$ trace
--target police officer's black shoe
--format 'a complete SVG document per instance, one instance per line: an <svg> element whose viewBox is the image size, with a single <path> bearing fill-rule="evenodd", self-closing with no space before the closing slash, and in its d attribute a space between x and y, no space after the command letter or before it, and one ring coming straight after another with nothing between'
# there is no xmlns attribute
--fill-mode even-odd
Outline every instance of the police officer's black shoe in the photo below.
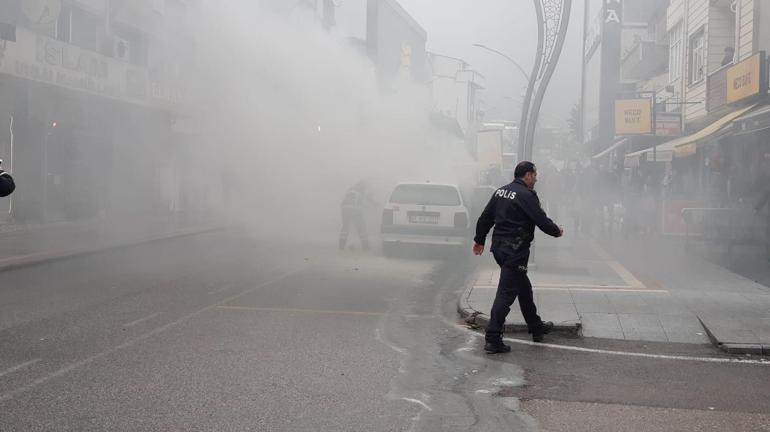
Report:
<svg viewBox="0 0 770 432"><path fill-rule="evenodd" d="M502 342L486 342L484 349L488 354L494 354L507 353L511 352L511 347L507 345Z"/></svg>
<svg viewBox="0 0 770 432"><path fill-rule="evenodd" d="M553 322L548 321L540 324L540 326L532 332L532 340L535 342L542 342L545 334L549 334L554 326Z"/></svg>

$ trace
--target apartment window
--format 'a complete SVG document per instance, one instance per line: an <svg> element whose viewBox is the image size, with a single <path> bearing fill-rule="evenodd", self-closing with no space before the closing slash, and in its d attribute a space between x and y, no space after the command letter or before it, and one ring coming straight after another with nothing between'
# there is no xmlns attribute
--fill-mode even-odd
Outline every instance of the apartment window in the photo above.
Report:
<svg viewBox="0 0 770 432"><path fill-rule="evenodd" d="M93 51L97 51L99 44L99 39L101 20L96 16L76 7L64 6L56 23L56 38L61 41L68 43Z"/></svg>
<svg viewBox="0 0 770 432"><path fill-rule="evenodd" d="M681 23L678 23L671 31L669 35L669 44L670 48L669 59L669 81L673 83L681 78L683 66L683 27Z"/></svg>
<svg viewBox="0 0 770 432"><path fill-rule="evenodd" d="M71 21L72 9L68 6L64 6L61 11L56 24L56 39L65 42L69 43L71 39Z"/></svg>
<svg viewBox="0 0 770 432"><path fill-rule="evenodd" d="M700 30L690 38L689 49L689 84L695 84L705 79L706 69L705 46L705 35L704 30Z"/></svg>

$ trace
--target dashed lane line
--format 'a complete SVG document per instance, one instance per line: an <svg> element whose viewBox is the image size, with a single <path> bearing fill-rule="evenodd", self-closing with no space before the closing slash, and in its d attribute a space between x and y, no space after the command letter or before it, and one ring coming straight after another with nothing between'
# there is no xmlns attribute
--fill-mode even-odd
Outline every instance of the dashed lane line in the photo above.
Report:
<svg viewBox="0 0 770 432"><path fill-rule="evenodd" d="M258 290L278 282L302 271L305 268L298 268L251 288L185 315L172 322L156 328L139 336L133 338L121 344L68 365L57 370L16 389L0 394L0 402L8 401L51 380L62 376L72 371L87 365L114 353L118 352L166 331L186 322L195 317L205 312L232 301Z"/></svg>
<svg viewBox="0 0 770 432"><path fill-rule="evenodd" d="M37 363L41 361L41 359L35 359L30 361L29 361L10 368L3 371L0 371L0 377L6 376L11 374L19 370L20 370Z"/></svg>
<svg viewBox="0 0 770 432"><path fill-rule="evenodd" d="M158 313L154 313L152 314L128 323L124 324L123 327L128 328L133 327L140 324L144 322L152 319L162 314L159 311Z"/></svg>
<svg viewBox="0 0 770 432"><path fill-rule="evenodd" d="M294 308L259 307L221 305L216 308L222 310L266 312L291 313L309 314L332 315L368 316L374 317L397 316L402 316L406 318L435 318L437 315L399 314L395 314L383 312L369 311L339 310L314 309Z"/></svg>
<svg viewBox="0 0 770 432"><path fill-rule="evenodd" d="M533 286L533 291L568 291L591 292L620 292L643 293L668 293L669 290L640 288L635 288L628 286L604 285L591 285L569 284L543 284ZM497 289L497 285L475 285L472 289Z"/></svg>

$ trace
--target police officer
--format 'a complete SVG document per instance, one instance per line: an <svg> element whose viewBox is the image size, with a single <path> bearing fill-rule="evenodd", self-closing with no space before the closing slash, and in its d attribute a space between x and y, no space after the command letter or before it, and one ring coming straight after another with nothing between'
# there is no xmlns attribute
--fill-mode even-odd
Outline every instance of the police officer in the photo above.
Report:
<svg viewBox="0 0 770 432"><path fill-rule="evenodd" d="M357 231L364 250L370 250L370 245L365 220L363 208L365 200L367 200L366 191L366 182L360 181L347 191L341 203L342 219L342 227L339 239L339 249L343 251L346 247L351 225L355 225Z"/></svg>
<svg viewBox="0 0 770 432"><path fill-rule="evenodd" d="M505 320L515 299L519 298L520 307L533 341L542 342L544 334L548 334L553 327L553 322L543 322L534 303L532 285L527 275L530 246L534 238L535 226L553 237L563 237L564 230L549 219L541 207L538 196L534 189L537 179L537 170L533 163L525 161L518 164L514 172L515 180L495 192L478 220L473 249L475 255L483 255L486 237L490 230L494 226L491 250L497 263L501 268L501 274L486 333L485 351L492 354L510 352L510 347L502 342Z"/></svg>
<svg viewBox="0 0 770 432"><path fill-rule="evenodd" d="M0 197L6 197L13 193L15 189L15 184L14 180L9 173L3 171L1 167L2 163L2 160L0 160Z"/></svg>

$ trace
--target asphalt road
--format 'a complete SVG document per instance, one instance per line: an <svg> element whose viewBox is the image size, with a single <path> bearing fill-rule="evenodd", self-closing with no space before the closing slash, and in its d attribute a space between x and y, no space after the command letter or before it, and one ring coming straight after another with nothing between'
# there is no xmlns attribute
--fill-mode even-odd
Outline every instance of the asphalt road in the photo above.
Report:
<svg viewBox="0 0 770 432"><path fill-rule="evenodd" d="M158 242L0 274L0 431L364 431L770 430L770 367L634 357L516 344L512 354L492 357L482 354L479 334L459 324L454 308L471 261L419 251L401 259L386 259L375 253L338 252L326 245L269 243L234 231ZM625 344L603 341L561 339L556 344L645 353L672 353L698 357L718 357L711 347Z"/></svg>

